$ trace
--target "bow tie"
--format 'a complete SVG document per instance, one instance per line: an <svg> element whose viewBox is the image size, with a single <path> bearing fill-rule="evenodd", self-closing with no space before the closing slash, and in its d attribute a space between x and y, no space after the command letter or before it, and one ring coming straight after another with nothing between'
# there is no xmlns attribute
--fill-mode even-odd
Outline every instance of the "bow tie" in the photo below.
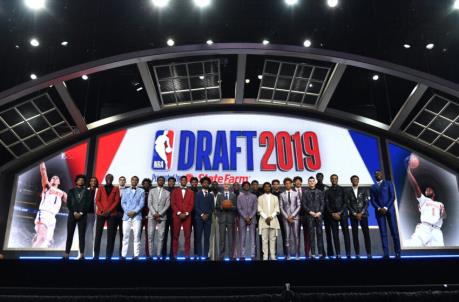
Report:
<svg viewBox="0 0 459 302"><path fill-rule="evenodd" d="M136 187L131 187L131 189L136 190Z"/></svg>
<svg viewBox="0 0 459 302"><path fill-rule="evenodd" d="M186 190L186 187L181 187L182 190Z"/></svg>

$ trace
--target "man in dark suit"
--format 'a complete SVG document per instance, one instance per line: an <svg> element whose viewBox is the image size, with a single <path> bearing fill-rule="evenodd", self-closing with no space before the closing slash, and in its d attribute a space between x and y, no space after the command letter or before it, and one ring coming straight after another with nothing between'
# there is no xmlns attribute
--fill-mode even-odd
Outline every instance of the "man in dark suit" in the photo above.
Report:
<svg viewBox="0 0 459 302"><path fill-rule="evenodd" d="M162 250L162 258L165 260L168 254L167 252L168 242L168 235L171 234L170 238L171 237L169 249L169 257L172 257L172 221L172 207L169 207L169 208L166 213L166 218L164 234L164 238ZM176 178L172 177L168 177L167 185L165 189L172 195L172 191L177 188L175 188Z"/></svg>
<svg viewBox="0 0 459 302"><path fill-rule="evenodd" d="M78 260L84 260L85 238L87 219L87 214L93 202L90 197L90 192L85 188L86 178L84 175L77 175L75 179L76 188L71 188L67 195L67 206L69 211L67 223L67 235L64 259L69 259L69 255L73 241L73 238L76 226L78 225L79 245L79 253Z"/></svg>
<svg viewBox="0 0 459 302"><path fill-rule="evenodd" d="M211 232L212 214L214 210L214 197L209 191L210 180L207 176L200 179L202 190L197 193L195 197L195 203L194 207L195 213L195 219L197 236L198 256L202 258L209 259L210 235ZM203 248L202 238L204 232L204 246Z"/></svg>
<svg viewBox="0 0 459 302"><path fill-rule="evenodd" d="M370 197L369 194L369 190L366 188L359 187L359 178L357 175L353 175L350 180L351 180L352 186L346 193L346 198L351 219L352 233L354 248L357 258L361 257L360 256L360 248L358 234L358 228L360 223L363 233L367 255L368 258L372 258L371 251L371 243L369 231L368 220L368 205Z"/></svg>
<svg viewBox="0 0 459 302"><path fill-rule="evenodd" d="M341 227L344 239L346 256L348 258L350 258L350 241L348 219L348 212L344 189L338 185L338 177L335 173L330 176L331 187L325 193L325 212L324 216L328 216L330 220L336 257L338 260L340 257L340 253L339 224Z"/></svg>
<svg viewBox="0 0 459 302"><path fill-rule="evenodd" d="M386 221L389 226L393 240L396 258L400 258L400 244L395 211L394 205L395 199L395 195L393 185L390 181L385 180L382 171L377 170L375 173L375 178L377 183L372 185L370 189L370 200L375 209L375 213L379 228L385 260L389 258L389 254L388 239Z"/></svg>
<svg viewBox="0 0 459 302"><path fill-rule="evenodd" d="M322 225L323 221L322 217L324 212L324 193L315 187L316 183L314 177L310 176L308 180L308 187L303 193L302 202L302 206L306 215L306 219L308 226L311 251L312 256L314 256L315 250L315 236L317 239L317 253L322 260L324 258L323 251L323 238ZM306 258L308 255L306 252Z"/></svg>
<svg viewBox="0 0 459 302"><path fill-rule="evenodd" d="M219 228L219 235L220 239L219 246L219 252L220 260L224 259L225 251L232 260L234 260L232 253L233 249L233 230L235 217L237 210L237 198L234 193L229 191L230 185L228 182L225 182L223 186L223 193L217 195L216 208L216 213L218 218ZM223 208L223 200L230 200L232 203L232 207L228 209ZM228 236L228 245L226 245L226 233Z"/></svg>
<svg viewBox="0 0 459 302"><path fill-rule="evenodd" d="M193 209L194 205L194 201L195 195L193 191L187 187L187 176L180 176L180 187L172 191L171 198L172 218L173 216L172 229L172 235L173 239L172 246L172 254L173 259L176 259L178 252L179 241L180 231L183 225L185 244L184 248L185 250L185 256L188 261L190 256L191 222L191 213Z"/></svg>

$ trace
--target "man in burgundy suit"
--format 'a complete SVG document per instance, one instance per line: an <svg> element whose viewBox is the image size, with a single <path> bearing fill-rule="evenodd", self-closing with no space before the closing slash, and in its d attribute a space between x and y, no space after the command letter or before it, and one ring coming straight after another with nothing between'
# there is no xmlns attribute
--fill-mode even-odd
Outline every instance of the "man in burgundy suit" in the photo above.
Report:
<svg viewBox="0 0 459 302"><path fill-rule="evenodd" d="M190 254L190 243L192 219L191 214L194 207L194 193L191 189L187 188L187 177L183 175L180 179L180 188L173 190L171 197L172 219L172 232L173 240L172 247L173 259L176 259L178 253L179 239L181 227L183 226L185 242L185 256L187 260L189 260Z"/></svg>
<svg viewBox="0 0 459 302"><path fill-rule="evenodd" d="M105 185L100 185L95 198L97 208L96 215L96 232L94 244L94 259L98 261L99 257L101 239L105 223L107 222L108 226L106 253L106 259L110 260L113 255L115 241L117 228L117 222L116 218L117 214L117 207L120 202L120 192L119 188L113 185L113 175L107 174L105 178Z"/></svg>

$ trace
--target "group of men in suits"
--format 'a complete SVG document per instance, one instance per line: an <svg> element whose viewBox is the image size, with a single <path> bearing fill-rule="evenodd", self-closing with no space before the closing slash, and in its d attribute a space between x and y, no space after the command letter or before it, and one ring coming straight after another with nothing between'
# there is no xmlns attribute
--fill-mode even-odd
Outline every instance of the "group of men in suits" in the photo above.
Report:
<svg viewBox="0 0 459 302"><path fill-rule="evenodd" d="M387 223L393 237L396 256L401 256L394 206L395 195L392 183L385 180L381 171L375 171L376 183L370 189L359 186L359 177L355 175L351 177L352 188L343 188L338 183L338 174L330 175L331 186L324 185L322 173L308 178L307 187L303 189L301 177L285 178L283 182L285 190L281 192L279 179L264 183L260 189L257 181L232 184L224 183L222 192L217 184L206 177L200 179L181 176L179 188L175 186L175 178L170 177L165 185L166 179L160 175L157 179L157 186L153 188L149 179L144 179L139 187L139 177L133 176L129 187L125 185L125 178L121 176L119 186L113 186L113 176L109 173L96 193L96 227L94 249L94 260L99 258L101 236L104 225L108 224L106 257L110 259L113 255L117 227L121 229L121 260L126 258L132 231L134 246L134 260L140 256L142 229L146 234L145 254L149 258L164 259L168 256L175 260L178 256L180 235L183 230L185 259L190 259L192 229L194 229L194 257L200 259L221 260L226 254L230 259L250 257L255 260L257 249L256 241L259 235L261 248L260 259L273 261L280 252L276 250L276 239L282 234L283 252L287 259L298 258L300 254L300 233L303 232L305 256L322 258L326 256L340 258L341 252L339 234L340 225L343 233L346 257L350 257L349 219L351 224L355 255L360 256L358 233L359 225L363 233L367 256L371 258L371 244L368 223L368 204L372 203L378 223L385 257L389 257ZM75 215L69 215L67 247L71 246L74 230L83 215L87 197L80 188L85 179L80 178L75 181L77 186L68 193L71 201L68 205L70 213ZM80 235L80 256L84 248L84 236ZM327 254L323 242L323 224L326 232ZM171 243L166 239L171 231ZM122 223L117 222L117 217L122 217ZM64 254L68 257L69 247ZM237 236L239 245L235 245ZM200 181L201 189L197 189Z"/></svg>

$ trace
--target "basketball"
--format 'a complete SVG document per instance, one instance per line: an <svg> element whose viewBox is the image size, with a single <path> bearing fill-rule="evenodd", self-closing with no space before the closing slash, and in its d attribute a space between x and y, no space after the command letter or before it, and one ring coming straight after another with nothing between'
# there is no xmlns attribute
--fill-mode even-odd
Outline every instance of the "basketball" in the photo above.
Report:
<svg viewBox="0 0 459 302"><path fill-rule="evenodd" d="M409 168L412 169L416 169L419 165L419 160L417 156L413 154L411 154L409 160Z"/></svg>
<svg viewBox="0 0 459 302"><path fill-rule="evenodd" d="M230 209L234 206L233 205L232 201L227 199L228 200L224 200L222 204L223 209Z"/></svg>
<svg viewBox="0 0 459 302"><path fill-rule="evenodd" d="M168 147L167 147L165 151L167 152L165 153L169 153L172 152L172 148Z"/></svg>

